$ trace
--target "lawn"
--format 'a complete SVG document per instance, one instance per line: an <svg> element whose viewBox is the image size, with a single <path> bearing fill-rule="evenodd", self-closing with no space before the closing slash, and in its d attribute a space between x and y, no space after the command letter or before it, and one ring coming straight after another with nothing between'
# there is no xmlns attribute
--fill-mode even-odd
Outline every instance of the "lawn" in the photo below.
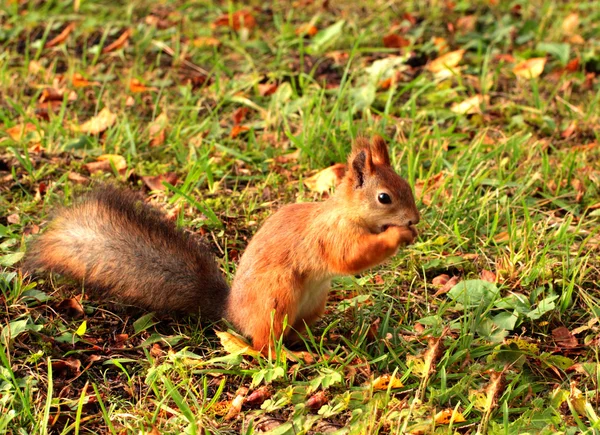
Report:
<svg viewBox="0 0 600 435"><path fill-rule="evenodd" d="M511 1L368 1L190 2L175 0L126 2L5 0L0 11L0 315L0 433L226 434L373 434L377 433L448 434L600 433L599 353L600 322L600 7L597 2ZM325 316L313 326L305 341L312 358L289 355L271 360L254 356L235 341L227 324L199 324L198 319L155 315L89 297L84 286L57 276L23 276L18 266L30 240L43 231L55 207L68 204L100 182L109 181L139 191L179 225L207 239L230 281L244 248L263 220L286 203L323 200L332 189L329 166L344 162L355 136L380 134L390 143L393 167L413 185L421 216L418 240L382 266L357 276L335 279Z"/></svg>

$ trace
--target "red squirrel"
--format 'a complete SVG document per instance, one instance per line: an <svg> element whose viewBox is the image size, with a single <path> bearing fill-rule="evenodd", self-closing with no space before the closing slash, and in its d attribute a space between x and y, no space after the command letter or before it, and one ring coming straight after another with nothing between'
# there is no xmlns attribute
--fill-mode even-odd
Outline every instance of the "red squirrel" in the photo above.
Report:
<svg viewBox="0 0 600 435"><path fill-rule="evenodd" d="M364 138L357 139L348 160L347 172L333 195L326 201L286 205L267 219L251 240L242 256L230 290L210 250L188 233L176 228L159 210L143 202L132 192L107 185L99 188L74 205L59 211L45 232L33 241L27 253L24 268L31 271L53 271L84 282L87 288L103 291L110 298L151 310L193 313L212 321L224 317L251 340L254 348L265 353L273 350L273 340L283 336L287 342L297 340L300 333L323 314L331 279L341 275L353 275L379 264L396 253L399 247L413 242L417 235L415 227L420 218L409 184L393 170L385 141L376 135L370 142ZM283 331L284 318L289 326Z"/></svg>

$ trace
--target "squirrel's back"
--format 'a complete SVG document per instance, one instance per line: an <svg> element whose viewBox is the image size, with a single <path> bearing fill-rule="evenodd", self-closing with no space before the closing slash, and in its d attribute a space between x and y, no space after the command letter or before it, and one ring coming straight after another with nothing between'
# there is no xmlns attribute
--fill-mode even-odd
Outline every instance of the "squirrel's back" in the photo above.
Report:
<svg viewBox="0 0 600 435"><path fill-rule="evenodd" d="M159 210L145 203L136 194L105 184L72 206L59 211L45 232L33 241L27 252L24 268L30 271L42 270L56 272L84 282L85 286L97 292L101 291L114 300L156 311L168 311L201 314L202 318L215 320L222 317L229 292L229 288L208 247L202 245L194 236L176 228Z"/></svg>

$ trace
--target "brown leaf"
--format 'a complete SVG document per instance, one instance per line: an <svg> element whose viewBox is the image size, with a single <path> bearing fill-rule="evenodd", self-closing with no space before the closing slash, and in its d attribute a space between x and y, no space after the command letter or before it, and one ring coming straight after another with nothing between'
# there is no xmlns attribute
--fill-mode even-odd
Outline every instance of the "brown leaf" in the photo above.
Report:
<svg viewBox="0 0 600 435"><path fill-rule="evenodd" d="M250 30L255 27L256 23L255 19L250 11L244 10L234 12L233 14L224 14L215 20L213 24L215 26L226 26L231 28L237 31L242 28L246 28Z"/></svg>
<svg viewBox="0 0 600 435"><path fill-rule="evenodd" d="M447 51L449 47L448 43L446 39L441 37L434 37L433 39L433 43L437 49L439 53L443 53Z"/></svg>
<svg viewBox="0 0 600 435"><path fill-rule="evenodd" d="M460 280L460 278L456 276L454 276L448 280L434 295L434 297L444 294L451 290Z"/></svg>
<svg viewBox="0 0 600 435"><path fill-rule="evenodd" d="M495 283L497 280L496 274L493 272L485 269L480 272L480 276L482 280L487 281L493 283Z"/></svg>
<svg viewBox="0 0 600 435"><path fill-rule="evenodd" d="M250 128L246 126L235 125L232 129L230 135L231 138L233 139L240 135L242 133L250 130Z"/></svg>
<svg viewBox="0 0 600 435"><path fill-rule="evenodd" d="M249 111L248 107L244 106L242 106L235 110L232 115L232 118L234 125L238 125L242 123L242 122L246 117Z"/></svg>
<svg viewBox="0 0 600 435"><path fill-rule="evenodd" d="M565 35L570 35L574 34L579 25L579 17L577 13L571 13L564 19L562 25L562 29Z"/></svg>
<svg viewBox="0 0 600 435"><path fill-rule="evenodd" d="M150 143L150 147L154 147L159 146L163 144L166 138L166 128L168 123L168 119L166 113L162 112L149 126Z"/></svg>
<svg viewBox="0 0 600 435"><path fill-rule="evenodd" d="M220 45L221 44L219 40L213 37L197 37L199 38L195 38L192 42L192 45L199 48L216 47Z"/></svg>
<svg viewBox="0 0 600 435"><path fill-rule="evenodd" d="M104 131L116 123L117 115L113 113L106 107L105 107L94 117L77 127L78 126L73 127L73 130L83 133L94 135L98 134Z"/></svg>
<svg viewBox="0 0 600 435"><path fill-rule="evenodd" d="M317 412L323 405L327 404L328 400L327 396L325 392L321 390L312 396L307 400L306 405L312 412Z"/></svg>
<svg viewBox="0 0 600 435"><path fill-rule="evenodd" d="M580 58L578 57L569 61L565 68L568 72L576 72L579 68L580 62Z"/></svg>
<svg viewBox="0 0 600 435"><path fill-rule="evenodd" d="M167 188L163 185L163 181L164 181L172 185L176 184L178 180L178 176L172 172L155 176L146 176L142 177L143 181L150 190L155 191L165 191Z"/></svg>
<svg viewBox="0 0 600 435"><path fill-rule="evenodd" d="M516 76L528 79L535 78L539 77L542 73L544 69L546 62L546 57L541 57L539 58L532 58L519 63L513 68L513 72Z"/></svg>
<svg viewBox="0 0 600 435"><path fill-rule="evenodd" d="M458 19L456 23L456 29L462 32L463 33L467 33L473 31L475 28L477 17L476 15L466 15L468 16L463 16Z"/></svg>
<svg viewBox="0 0 600 435"><path fill-rule="evenodd" d="M449 275L445 274L442 274L432 279L432 285L438 286L442 286L446 284L450 279Z"/></svg>
<svg viewBox="0 0 600 435"><path fill-rule="evenodd" d="M84 310L80 302L80 297L75 297L63 300L57 306L57 310L64 313L68 316L75 319L82 318L85 314Z"/></svg>
<svg viewBox="0 0 600 435"><path fill-rule="evenodd" d="M571 121L571 122L567 128L563 131L561 133L561 137L567 139L571 136L572 136L576 129L577 125L577 121L573 120L575 121Z"/></svg>
<svg viewBox="0 0 600 435"><path fill-rule="evenodd" d="M231 420L237 416L240 413L245 400L245 396L246 396L248 392L248 388L244 387L240 387L236 393L236 397L232 400L229 408L224 418L226 421Z"/></svg>
<svg viewBox="0 0 600 435"><path fill-rule="evenodd" d="M102 49L102 53L105 54L119 49L123 47L127 42L132 33L132 29L126 29L116 40Z"/></svg>
<svg viewBox="0 0 600 435"><path fill-rule="evenodd" d="M556 328L552 330L552 335L556 345L563 349L570 349L574 348L578 346L578 341L576 337L570 332L568 328L562 326Z"/></svg>
<svg viewBox="0 0 600 435"><path fill-rule="evenodd" d="M132 78L129 84L129 88L131 92L135 93L139 93L151 91L156 91L159 89L155 87L149 87L142 84L138 79Z"/></svg>
<svg viewBox="0 0 600 435"><path fill-rule="evenodd" d="M15 141L20 141L26 137L31 132L30 142L34 141L36 142L41 140L41 134L37 131L37 127L31 123L25 123L16 125L6 130L6 133Z"/></svg>
<svg viewBox="0 0 600 435"><path fill-rule="evenodd" d="M129 335L127 334L116 334L115 337L115 342L118 343L124 343L129 339Z"/></svg>
<svg viewBox="0 0 600 435"><path fill-rule="evenodd" d="M123 173L127 167L127 163L124 157L119 155L106 154L98 157L96 162L87 163L82 166L91 174L99 172L112 172L113 165L119 173Z"/></svg>
<svg viewBox="0 0 600 435"><path fill-rule="evenodd" d="M258 88L260 96L267 96L271 95L276 92L278 88L278 84L276 83L268 83L264 84L258 84Z"/></svg>
<svg viewBox="0 0 600 435"><path fill-rule="evenodd" d="M328 192L331 188L337 186L342 180L346 172L346 165L339 163L325 169L310 177L304 180L304 184L312 191L322 193Z"/></svg>
<svg viewBox="0 0 600 435"><path fill-rule="evenodd" d="M576 196L575 201L577 202L581 202L586 191L586 190L585 186L581 180L574 178L571 181L571 185L576 191Z"/></svg>
<svg viewBox="0 0 600 435"><path fill-rule="evenodd" d="M384 47L389 48L401 48L406 47L410 45L410 41L403 37L395 33L391 33L383 37L383 41Z"/></svg>
<svg viewBox="0 0 600 435"><path fill-rule="evenodd" d="M90 180L86 177L81 175L81 174L73 172L69 172L68 175L68 179L73 182L77 184L84 184L88 182Z"/></svg>
<svg viewBox="0 0 600 435"><path fill-rule="evenodd" d="M510 240L510 234L506 231L504 231L497 234L493 237L494 242L498 243L502 243L506 242Z"/></svg>
<svg viewBox="0 0 600 435"><path fill-rule="evenodd" d="M245 398L245 403L250 406L259 406L268 399L272 396L272 389L268 386L262 386L253 392Z"/></svg>
<svg viewBox="0 0 600 435"><path fill-rule="evenodd" d="M19 214L15 213L10 215L6 217L6 219L8 223L13 224L19 224L20 222L20 218Z"/></svg>
<svg viewBox="0 0 600 435"><path fill-rule="evenodd" d="M298 36L307 36L311 37L315 35L318 31L317 27L309 23L301 25L296 29L295 34Z"/></svg>
<svg viewBox="0 0 600 435"><path fill-rule="evenodd" d="M76 72L73 76L72 81L72 85L75 87L79 87L96 86L101 84L100 82L94 81L90 81L84 78L81 74L77 73Z"/></svg>
<svg viewBox="0 0 600 435"><path fill-rule="evenodd" d="M51 40L46 42L46 43L43 48L50 48L60 44L65 41L68 37L69 35L75 27L75 23L71 23L65 27L58 35Z"/></svg>
<svg viewBox="0 0 600 435"><path fill-rule="evenodd" d="M61 360L53 361L52 364L53 375L54 375L60 378L67 378L67 375L72 375L69 377L73 377L79 374L81 367L81 361L72 357Z"/></svg>

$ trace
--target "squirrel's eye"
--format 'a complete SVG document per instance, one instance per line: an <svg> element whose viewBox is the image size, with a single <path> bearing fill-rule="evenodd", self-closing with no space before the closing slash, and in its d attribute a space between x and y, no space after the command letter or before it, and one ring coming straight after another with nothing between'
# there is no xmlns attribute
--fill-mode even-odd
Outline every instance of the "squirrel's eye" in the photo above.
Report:
<svg viewBox="0 0 600 435"><path fill-rule="evenodd" d="M391 204L392 200L390 196L386 193L379 193L378 196L378 201L382 204Z"/></svg>

